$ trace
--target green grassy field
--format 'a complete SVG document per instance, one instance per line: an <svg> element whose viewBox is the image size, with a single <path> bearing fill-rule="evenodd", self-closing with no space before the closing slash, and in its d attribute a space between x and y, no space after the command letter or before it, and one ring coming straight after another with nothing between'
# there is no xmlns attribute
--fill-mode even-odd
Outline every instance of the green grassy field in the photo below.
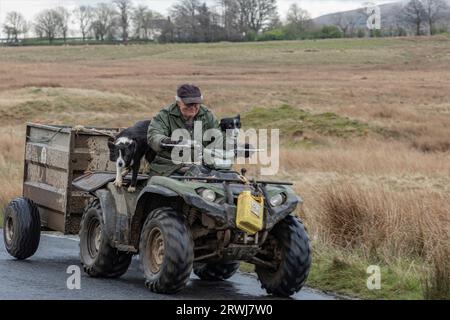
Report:
<svg viewBox="0 0 450 320"><path fill-rule="evenodd" d="M416 38L343 39L308 41L244 43L39 47L0 48L0 114L0 177L4 183L0 192L0 208L21 193L24 125L28 121L71 125L128 126L137 120L150 118L159 110L172 101L176 87L183 82L192 82L202 86L208 106L220 117L241 113L245 128L279 128L281 133L280 170L274 179L294 181L296 192L304 198L304 205L298 213L304 221L311 235L314 251L313 265L307 285L356 297L379 299L401 299L450 298L449 280L450 168L450 36ZM367 290L367 266L380 265L382 273L382 290ZM258 176L257 168L249 167L249 174ZM244 263L243 270L252 271L251 267Z"/></svg>

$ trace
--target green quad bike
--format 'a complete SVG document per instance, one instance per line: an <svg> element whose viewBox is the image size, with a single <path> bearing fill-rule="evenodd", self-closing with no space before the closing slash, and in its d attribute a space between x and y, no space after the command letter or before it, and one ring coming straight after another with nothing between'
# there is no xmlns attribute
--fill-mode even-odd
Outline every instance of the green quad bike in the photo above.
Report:
<svg viewBox="0 0 450 320"><path fill-rule="evenodd" d="M90 276L111 278L118 277L126 272L134 254L139 254L141 266L145 276L145 284L152 292L170 294L181 291L188 283L192 270L202 280L215 281L228 279L239 270L241 260L255 265L255 270L262 287L270 294L286 297L298 292L306 282L311 264L311 245L306 229L294 212L301 200L290 187L291 183L260 181L248 181L243 175L231 170L231 158L236 155L235 149L231 154L222 151L203 149L213 155L220 154L222 158L210 165L204 163L190 166L184 174L169 177L159 176L148 177L140 175L137 192L129 194L125 188L116 188L112 182L114 173L96 172L77 178L72 184L77 188L91 193L94 197L85 210L81 221L80 238L80 257L84 269Z"/></svg>

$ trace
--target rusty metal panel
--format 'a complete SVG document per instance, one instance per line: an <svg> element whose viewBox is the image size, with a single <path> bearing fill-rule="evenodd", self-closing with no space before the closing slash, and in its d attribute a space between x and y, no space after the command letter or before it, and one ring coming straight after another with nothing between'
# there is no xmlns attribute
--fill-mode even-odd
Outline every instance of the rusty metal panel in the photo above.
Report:
<svg viewBox="0 0 450 320"><path fill-rule="evenodd" d="M69 161L69 150L62 150L56 147L53 147L48 144L45 144L29 142L26 145L25 160L41 165L45 167L53 167L67 170Z"/></svg>
<svg viewBox="0 0 450 320"><path fill-rule="evenodd" d="M43 218L42 221L43 226L59 231L64 232L64 215L66 211L67 194L65 190L69 182L68 178L69 148L69 144L71 133L70 128L59 126L49 126L37 124L27 124L27 130L24 159L24 171L23 194L25 197L29 198L39 205L40 212Z"/></svg>
<svg viewBox="0 0 450 320"><path fill-rule="evenodd" d="M58 189L64 190L67 184L67 171L61 170L61 169L45 167L35 163L29 162L27 165L28 169L24 178L26 182L30 182L46 184L50 186L54 187Z"/></svg>
<svg viewBox="0 0 450 320"><path fill-rule="evenodd" d="M28 136L27 137L27 143L35 143L45 145L50 147L59 148L65 151L69 151L69 145L71 133L71 129L68 127L60 127L42 126L31 124L29 124L30 127Z"/></svg>

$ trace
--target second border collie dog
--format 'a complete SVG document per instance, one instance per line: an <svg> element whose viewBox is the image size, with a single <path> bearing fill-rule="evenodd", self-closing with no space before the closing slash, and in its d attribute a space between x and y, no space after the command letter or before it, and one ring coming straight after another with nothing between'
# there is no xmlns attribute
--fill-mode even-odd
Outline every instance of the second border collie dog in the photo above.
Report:
<svg viewBox="0 0 450 320"><path fill-rule="evenodd" d="M220 127L223 133L227 134L227 138L231 138L233 143L236 150L235 153L237 157L242 155L246 158L248 158L254 153L253 148L249 143L245 143L242 145L237 144L239 139L240 130L242 126L241 119L239 113L236 117L232 118L223 118L220 122Z"/></svg>
<svg viewBox="0 0 450 320"><path fill-rule="evenodd" d="M142 158L145 156L146 160L150 163L154 160L156 153L149 147L147 140L147 133L151 120L139 121L133 126L124 130L117 135L115 139L108 142L108 146L110 150L110 160L116 162L116 179L114 183L115 187L122 187L123 181L123 177L126 176L131 169L132 173L132 177L128 192L136 192L137 178L140 168Z"/></svg>
<svg viewBox="0 0 450 320"><path fill-rule="evenodd" d="M225 118L221 119L220 123L220 127L223 132L229 134L235 143L237 143L237 142L241 127L241 120L240 115L235 116L237 117L231 118Z"/></svg>

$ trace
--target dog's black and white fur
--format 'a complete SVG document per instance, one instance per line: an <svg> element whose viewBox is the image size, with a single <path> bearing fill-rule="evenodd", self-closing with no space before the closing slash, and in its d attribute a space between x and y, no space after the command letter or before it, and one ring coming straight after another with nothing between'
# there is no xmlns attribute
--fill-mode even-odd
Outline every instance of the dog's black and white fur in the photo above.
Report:
<svg viewBox="0 0 450 320"><path fill-rule="evenodd" d="M227 118L221 119L220 123L220 127L223 133L227 135L227 139L231 139L234 145L236 156L243 154L237 150L239 149L244 150L244 158L249 158L253 152L251 151L252 147L250 144L246 143L243 145L239 146L238 143L239 136L242 125L240 115L235 116L237 117L231 118Z"/></svg>
<svg viewBox="0 0 450 320"><path fill-rule="evenodd" d="M240 115L235 116L237 117L231 118L227 118L221 119L220 123L220 127L223 133L225 133L229 134L232 139L233 139L236 144L238 142L237 141L241 127L241 120Z"/></svg>
<svg viewBox="0 0 450 320"><path fill-rule="evenodd" d="M137 178L140 168L142 158L145 156L146 160L150 163L154 160L156 153L152 150L148 144L147 137L148 128L151 121L139 121L132 127L125 129L117 135L115 139L112 139L107 143L110 150L110 160L116 162L116 179L114 183L116 187L122 187L123 183L123 177L127 175L130 170L132 171L132 179L128 191L131 192L136 192Z"/></svg>

